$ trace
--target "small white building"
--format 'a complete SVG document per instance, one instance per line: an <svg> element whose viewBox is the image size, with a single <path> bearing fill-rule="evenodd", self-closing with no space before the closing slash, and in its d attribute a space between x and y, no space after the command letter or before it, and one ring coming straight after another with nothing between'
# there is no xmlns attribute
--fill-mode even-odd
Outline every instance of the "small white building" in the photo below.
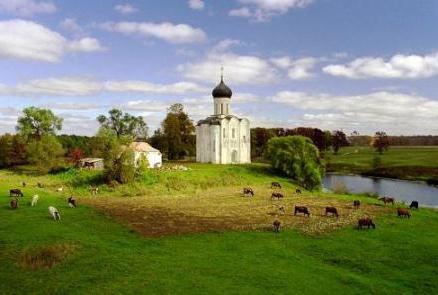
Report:
<svg viewBox="0 0 438 295"><path fill-rule="evenodd" d="M239 118L231 114L231 101L232 91L224 82L221 76L221 81L214 89L212 93L214 101L214 115L198 122L196 128L196 161L203 163L226 164L242 164L251 162L250 151L250 123L248 119L244 118Z"/></svg>
<svg viewBox="0 0 438 295"><path fill-rule="evenodd" d="M162 153L145 142L132 142L130 146L133 150L135 155L135 164L137 165L139 161L142 156L145 156L148 161L149 165L149 168L158 168L162 166Z"/></svg>

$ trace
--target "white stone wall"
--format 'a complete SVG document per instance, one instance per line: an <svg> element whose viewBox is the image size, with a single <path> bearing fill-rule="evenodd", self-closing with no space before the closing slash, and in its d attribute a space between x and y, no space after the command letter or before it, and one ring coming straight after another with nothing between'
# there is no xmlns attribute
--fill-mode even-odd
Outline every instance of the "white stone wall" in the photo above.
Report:
<svg viewBox="0 0 438 295"><path fill-rule="evenodd" d="M214 125L204 124L196 127L196 162L207 163L228 164L233 163L239 164L251 162L250 155L250 127L248 119L240 119L233 117L231 119L225 118L221 120L221 125Z"/></svg>
<svg viewBox="0 0 438 295"><path fill-rule="evenodd" d="M146 156L147 160L148 160L149 168L158 168L162 166L162 156L161 152L156 151L158 152L153 151L155 152L136 152L134 153L135 159L135 164L137 165L139 160L141 156Z"/></svg>

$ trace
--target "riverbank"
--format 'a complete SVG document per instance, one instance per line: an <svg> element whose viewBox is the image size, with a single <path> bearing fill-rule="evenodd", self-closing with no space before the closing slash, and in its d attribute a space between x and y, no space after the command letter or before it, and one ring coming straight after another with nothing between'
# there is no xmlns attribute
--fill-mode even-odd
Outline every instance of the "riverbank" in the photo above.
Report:
<svg viewBox="0 0 438 295"><path fill-rule="evenodd" d="M340 150L338 156L331 153L326 154L327 172L334 172L346 174L357 174L367 176L411 180L416 180L425 181L430 184L438 184L438 146L399 147L392 147L381 155L377 154L372 148L365 146L359 146L357 147L347 147Z"/></svg>

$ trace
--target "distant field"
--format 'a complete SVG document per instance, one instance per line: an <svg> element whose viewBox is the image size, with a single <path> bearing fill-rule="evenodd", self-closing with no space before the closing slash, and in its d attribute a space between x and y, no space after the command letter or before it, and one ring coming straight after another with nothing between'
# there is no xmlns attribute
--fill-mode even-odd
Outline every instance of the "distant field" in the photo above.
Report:
<svg viewBox="0 0 438 295"><path fill-rule="evenodd" d="M373 158L378 155L372 148L359 146L360 147L350 147L342 148L337 156L331 153L328 156L328 171L360 173L365 173L396 178L428 180L429 179L438 179L438 146L398 147L392 147L381 155L381 167L373 170Z"/></svg>
<svg viewBox="0 0 438 295"><path fill-rule="evenodd" d="M99 173L83 171L39 177L0 170L0 294L7 294L80 294L113 294L154 293L191 294L195 293L224 294L234 293L269 294L289 293L310 294L367 294L374 293L397 294L405 293L434 294L438 292L438 268L438 210L421 209L409 219L396 218L393 206L384 207L373 198L306 192L300 196L293 194L295 185L280 177L272 175L264 165L224 166L190 164L191 171L154 171L139 183L114 189L101 185L101 192L98 197L90 197L88 187L99 182ZM25 196L19 209L14 211L8 208L8 190L19 185L26 180ZM377 224L377 229L358 231L352 224L358 216L371 215ZM282 201L271 201L269 183L273 180L279 181L285 186L286 198ZM292 216L291 211L294 204L308 205L313 213L310 218ZM339 220L321 216L323 207L328 204L338 206L342 212ZM275 235L267 228L277 217L289 228ZM48 217L47 208L51 204L61 211L62 220L56 223ZM239 193L241 187L251 185L257 193L254 199L243 198ZM68 208L64 199L71 194L77 196L80 206L75 209ZM355 213L351 208L351 201L357 198L362 199L363 208ZM33 193L41 195L38 207L30 207L28 203ZM37 266L53 260L57 264L48 270ZM279 204L286 206L286 215L278 214ZM63 184L66 190L56 194L55 189ZM35 188L38 181L46 185L44 189Z"/></svg>

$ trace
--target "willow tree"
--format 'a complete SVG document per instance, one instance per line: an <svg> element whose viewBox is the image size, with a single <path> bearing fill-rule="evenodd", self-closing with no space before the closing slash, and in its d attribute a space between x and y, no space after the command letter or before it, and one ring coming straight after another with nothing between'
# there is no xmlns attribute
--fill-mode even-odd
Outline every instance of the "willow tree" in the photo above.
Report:
<svg viewBox="0 0 438 295"><path fill-rule="evenodd" d="M324 170L321 162L318 148L313 144L311 139L303 136L287 136L285 137L275 137L269 140L267 146L265 156L270 161L273 168L280 170L306 188L311 190L320 187Z"/></svg>

